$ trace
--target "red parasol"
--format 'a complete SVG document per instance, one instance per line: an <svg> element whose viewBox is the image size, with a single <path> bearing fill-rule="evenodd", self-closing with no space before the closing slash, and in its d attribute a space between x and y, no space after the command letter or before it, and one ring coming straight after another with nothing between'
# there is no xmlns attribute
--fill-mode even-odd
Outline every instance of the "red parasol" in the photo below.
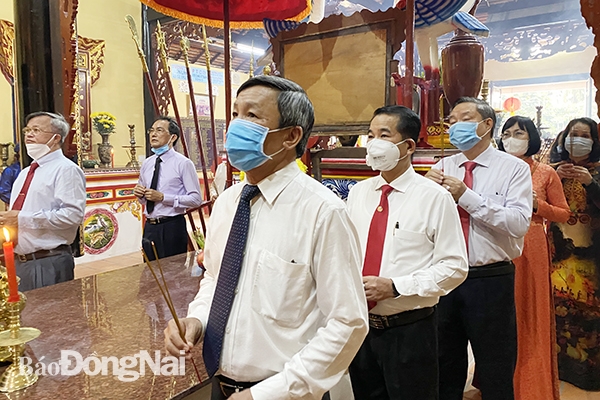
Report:
<svg viewBox="0 0 600 400"><path fill-rule="evenodd" d="M299 21L310 15L312 0L179 0L139 0L144 4L162 13L179 19L224 29L225 74L225 94L226 106L225 110L226 128L231 120L231 107L232 101L231 97L230 42L230 28L263 28L263 19L288 20ZM231 167L228 163L227 174L227 187L232 183Z"/></svg>
<svg viewBox="0 0 600 400"><path fill-rule="evenodd" d="M288 20L299 21L305 18L311 11L311 0L239 0L235 1L229 0L229 15L230 27L235 29L262 28L264 18L279 20ZM223 0L141 0L141 2L162 13L176 18L200 24L204 24L214 27L223 28L225 19Z"/></svg>

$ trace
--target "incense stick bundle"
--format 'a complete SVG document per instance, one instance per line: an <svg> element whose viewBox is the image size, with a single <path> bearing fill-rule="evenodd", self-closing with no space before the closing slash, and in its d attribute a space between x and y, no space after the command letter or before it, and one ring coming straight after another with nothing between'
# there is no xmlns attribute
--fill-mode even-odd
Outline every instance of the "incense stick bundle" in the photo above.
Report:
<svg viewBox="0 0 600 400"><path fill-rule="evenodd" d="M153 250L160 273L162 281L162 285L144 250L141 251L145 262L147 265L155 281L158 286L161 293L169 309L178 329L181 339L186 343L185 335L182 328L177 314L175 310L169 290L165 280L163 270L159 260L156 248L154 242L152 242L152 246ZM192 357L191 361L195 371L195 372L200 384L202 382L201 376Z"/></svg>

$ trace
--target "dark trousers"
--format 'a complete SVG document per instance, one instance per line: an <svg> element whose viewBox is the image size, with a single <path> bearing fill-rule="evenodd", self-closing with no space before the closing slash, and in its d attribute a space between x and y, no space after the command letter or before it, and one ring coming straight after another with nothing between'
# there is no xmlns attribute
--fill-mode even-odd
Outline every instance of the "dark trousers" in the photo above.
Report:
<svg viewBox="0 0 600 400"><path fill-rule="evenodd" d="M179 216L165 221L158 224L152 224L147 221L144 228L142 244L143 249L150 261L155 260L155 255L150 242L154 242L159 258L163 258L187 252L188 237L185 218L182 214Z"/></svg>
<svg viewBox="0 0 600 400"><path fill-rule="evenodd" d="M468 365L467 344L470 340L475 359L479 384L483 400L514 400L513 377L516 363L517 349L516 318L514 296L514 272L505 275L475 278L471 277L449 294L441 298L438 306L439 316L440 400L462 400L464 387L466 382Z"/></svg>
<svg viewBox="0 0 600 400"><path fill-rule="evenodd" d="M366 338L349 368L355 400L438 400L438 378L437 319L437 311L424 319L405 325L384 329L377 329L371 328Z"/></svg>
<svg viewBox="0 0 600 400"><path fill-rule="evenodd" d="M74 269L75 265L73 256L69 247L65 250L61 250L58 254L40 259L31 260L23 262L16 258L15 265L17 275L20 279L19 286L19 291L26 291L72 280L74 279Z"/></svg>
<svg viewBox="0 0 600 400"><path fill-rule="evenodd" d="M230 397L233 393L233 391L222 388L220 384L220 380L216 376L211 379L211 400L225 400ZM329 392L326 392L322 398L322 400L330 400Z"/></svg>

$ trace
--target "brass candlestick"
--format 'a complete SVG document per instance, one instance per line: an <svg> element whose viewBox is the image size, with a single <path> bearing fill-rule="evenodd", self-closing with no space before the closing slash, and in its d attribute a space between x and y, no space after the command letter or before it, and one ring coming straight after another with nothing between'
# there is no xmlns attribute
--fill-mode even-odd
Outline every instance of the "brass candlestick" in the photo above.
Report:
<svg viewBox="0 0 600 400"><path fill-rule="evenodd" d="M7 274L5 267L0 264L0 332L9 329L9 313L7 308L9 292ZM0 362L12 360L12 356L8 347L0 347ZM26 297L23 293L19 292L20 298L18 305L21 312L25 307L26 301ZM17 276L17 282L21 281ZM21 351L19 355L22 355L23 351Z"/></svg>
<svg viewBox="0 0 600 400"><path fill-rule="evenodd" d="M21 327L20 314L21 310L20 306L20 302L7 303L8 316L8 330L0 332L0 346L4 346L8 347L12 358L12 363L5 371L0 378L0 392L13 392L30 386L36 382L38 377L31 369L27 369L23 367L20 357L24 344L37 338L42 332L35 328L25 327Z"/></svg>
<svg viewBox="0 0 600 400"><path fill-rule="evenodd" d="M140 165L137 159L136 149L142 146L136 146L135 131L135 125L128 124L129 131L130 135L130 146L122 146L130 151L128 152L130 160L126 165L126 167L139 169Z"/></svg>
<svg viewBox="0 0 600 400"><path fill-rule="evenodd" d="M9 167L7 162L9 157L9 152L8 150L12 143L0 143L0 158L1 162L0 167L0 172L2 172L5 168Z"/></svg>

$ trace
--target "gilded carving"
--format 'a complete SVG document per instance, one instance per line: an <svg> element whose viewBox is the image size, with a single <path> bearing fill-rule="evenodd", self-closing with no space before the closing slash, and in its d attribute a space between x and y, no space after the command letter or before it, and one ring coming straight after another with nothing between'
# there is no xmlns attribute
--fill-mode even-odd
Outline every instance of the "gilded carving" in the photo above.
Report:
<svg viewBox="0 0 600 400"><path fill-rule="evenodd" d="M14 81L13 68L14 70L13 61L13 53L14 31L14 24L5 20L0 20L0 70L10 84L12 85Z"/></svg>
<svg viewBox="0 0 600 400"><path fill-rule="evenodd" d="M104 64L104 60L105 40L93 39L78 36L78 50L86 53L79 53L77 59L77 68L84 68L90 70L91 82L92 87L100 77L101 71ZM11 85L13 84L14 76L13 54L14 26L12 22L4 20L0 20L0 70Z"/></svg>

